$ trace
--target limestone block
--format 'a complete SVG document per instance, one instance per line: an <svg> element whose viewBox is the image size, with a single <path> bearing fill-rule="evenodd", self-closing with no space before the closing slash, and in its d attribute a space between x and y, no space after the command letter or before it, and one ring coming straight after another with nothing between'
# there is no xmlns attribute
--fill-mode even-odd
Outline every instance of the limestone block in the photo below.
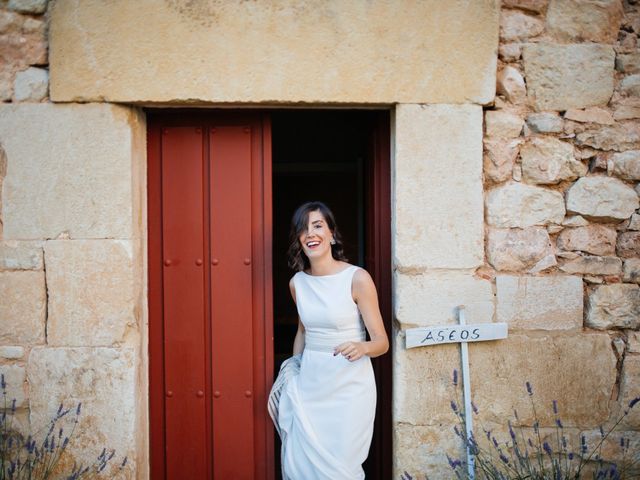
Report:
<svg viewBox="0 0 640 480"><path fill-rule="evenodd" d="M578 227L585 226L589 225L589 222L581 216L579 215L571 215L573 216L568 216L563 220L562 225L566 227Z"/></svg>
<svg viewBox="0 0 640 480"><path fill-rule="evenodd" d="M628 331L628 338L627 336L628 344L628 353L640 353L640 332L636 331Z"/></svg>
<svg viewBox="0 0 640 480"><path fill-rule="evenodd" d="M47 48L46 25L44 19L38 19L23 15L13 11L5 10L0 10L0 58L4 59L0 66L0 78L5 82L12 84L16 72L23 70L32 65L42 65L47 63Z"/></svg>
<svg viewBox="0 0 640 480"><path fill-rule="evenodd" d="M634 149L640 149L640 126L632 123L619 124L614 126L607 126L592 130L587 130L576 135L576 144L589 146L601 150L609 150L622 151Z"/></svg>
<svg viewBox="0 0 640 480"><path fill-rule="evenodd" d="M504 424L506 418L512 418L515 407L523 424L532 426L533 418L530 402L524 383L530 382L541 425L553 425L554 421L551 406L553 400L557 400L559 404L567 406L562 419L566 427L596 427L607 419L610 411L609 400L616 377L616 357L612 350L609 335L605 333L578 333L573 331L563 335L558 333L533 337L514 334L505 339L492 342L480 342L470 345L469 351L471 378L483 379L472 383L472 394L475 403L487 421Z"/></svg>
<svg viewBox="0 0 640 480"><path fill-rule="evenodd" d="M536 137L528 139L519 151L522 160L523 178L525 182L537 184L555 184L565 180L573 180L587 173L587 166L580 161L575 159L573 145L550 137Z"/></svg>
<svg viewBox="0 0 640 480"><path fill-rule="evenodd" d="M44 13L47 6L48 0L9 0L9 8L13 10L25 13L38 14Z"/></svg>
<svg viewBox="0 0 640 480"><path fill-rule="evenodd" d="M525 45L523 49L523 55L528 94L538 110L565 110L607 104L613 93L613 71L615 55L613 48L606 45L591 44L559 45L538 43Z"/></svg>
<svg viewBox="0 0 640 480"><path fill-rule="evenodd" d="M624 260L623 271L623 281L625 282L636 283L640 284L640 258L629 258Z"/></svg>
<svg viewBox="0 0 640 480"><path fill-rule="evenodd" d="M565 272L571 274L602 275L619 275L621 272L622 262L619 258L611 256L600 256L582 255L572 259L569 259L560 265L560 269Z"/></svg>
<svg viewBox="0 0 640 480"><path fill-rule="evenodd" d="M259 2L163 2L137 1L63 0L54 3L50 31L51 67L51 98L56 102L75 101L213 103L235 102L466 103L486 104L494 99L500 5L498 0L464 3L429 0L417 3L410 0L354 1L330 0L319 4L313 1Z"/></svg>
<svg viewBox="0 0 640 480"><path fill-rule="evenodd" d="M594 291L589 294L587 304L587 314L585 320L585 325L591 328L597 329L626 328L636 329L640 327L640 286L633 284L613 284L609 285L603 285L596 287Z"/></svg>
<svg viewBox="0 0 640 480"><path fill-rule="evenodd" d="M497 79L497 94L503 94L511 103L521 103L526 97L526 87L521 73L515 68L511 66L507 66L498 72Z"/></svg>
<svg viewBox="0 0 640 480"><path fill-rule="evenodd" d="M537 270L536 266L545 262L548 257L553 257L553 251L547 230L541 227L529 227L522 229L498 229L488 228L487 256L488 262L498 271L528 271Z"/></svg>
<svg viewBox="0 0 640 480"><path fill-rule="evenodd" d="M549 223L560 223L565 214L564 200L561 193L539 187L512 182L497 187L489 191L486 197L486 208L487 222L492 226L504 228L514 227L519 228L536 225L545 225Z"/></svg>
<svg viewBox="0 0 640 480"><path fill-rule="evenodd" d="M630 187L618 179L600 176L581 177L568 189L566 199L567 211L580 214L588 218L607 220L621 220L629 218L640 205L636 192Z"/></svg>
<svg viewBox="0 0 640 480"><path fill-rule="evenodd" d="M640 96L640 74L633 74L635 75L630 75L622 79L620 83L620 91L626 95L635 96Z"/></svg>
<svg viewBox="0 0 640 480"><path fill-rule="evenodd" d="M522 51L521 44L517 43L509 43L505 44L500 44L498 53L499 58L505 62L514 62L520 59Z"/></svg>
<svg viewBox="0 0 640 480"><path fill-rule="evenodd" d="M130 238L140 229L134 206L133 176L134 162L145 155L145 131L134 109L106 104L72 105L41 104L5 104L0 106L0 142L5 148L9 168L3 186L4 239L29 239L56 238L65 231L73 238Z"/></svg>
<svg viewBox="0 0 640 480"><path fill-rule="evenodd" d="M640 53L632 53L628 54L621 54L617 55L615 64L616 70L626 74L640 73Z"/></svg>
<svg viewBox="0 0 640 480"><path fill-rule="evenodd" d="M547 12L547 19L546 26L549 33L557 39L563 41L588 41L610 43L616 42L623 14L622 4L620 0L551 0Z"/></svg>
<svg viewBox="0 0 640 480"><path fill-rule="evenodd" d="M498 275L496 279L497 295L497 321L509 323L509 329L528 329L555 330L578 329L582 327L583 319L583 289L581 277L558 275L543 277L535 277L504 275Z"/></svg>
<svg viewBox="0 0 640 480"><path fill-rule="evenodd" d="M522 41L538 35L542 33L544 29L544 23L536 17L529 15L517 10L510 10L502 9L500 16L500 38L502 42L517 41Z"/></svg>
<svg viewBox="0 0 640 480"><path fill-rule="evenodd" d="M609 164L612 168L608 168L608 173L615 175L620 178L628 180L640 180L640 150L633 150L614 154L613 154Z"/></svg>
<svg viewBox="0 0 640 480"><path fill-rule="evenodd" d="M44 271L9 271L0 273L0 329L0 344L21 345L44 343L45 333L46 295Z"/></svg>
<svg viewBox="0 0 640 480"><path fill-rule="evenodd" d="M563 131L564 124L561 117L558 114L549 112L542 112L540 113L533 113L527 116L526 121L527 124L532 131L538 133L559 133Z"/></svg>
<svg viewBox="0 0 640 480"><path fill-rule="evenodd" d="M24 353L24 348L21 346L0 346L0 358L7 359L19 359L23 357Z"/></svg>
<svg viewBox="0 0 640 480"><path fill-rule="evenodd" d="M627 355L624 360L622 370L622 374L620 403L624 410L629 409L629 403L640 395L640 355ZM628 428L636 430L640 429L640 404L636 404L634 407L621 423L621 428Z"/></svg>
<svg viewBox="0 0 640 480"><path fill-rule="evenodd" d="M518 115L509 112L498 110L489 110L485 112L486 135L490 137L515 138L519 136L524 123L523 119Z"/></svg>
<svg viewBox="0 0 640 480"><path fill-rule="evenodd" d="M0 270L43 270L43 253L41 241L15 241L9 240L4 242L0 241Z"/></svg>
<svg viewBox="0 0 640 480"><path fill-rule="evenodd" d="M640 232L636 231L631 232L626 232L620 233L617 240L616 251L617 255L624 258L640 257Z"/></svg>
<svg viewBox="0 0 640 480"><path fill-rule="evenodd" d="M637 119L640 118L640 107L629 106L621 105L622 106L617 106L615 110L613 115L615 120L617 121L633 119Z"/></svg>
<svg viewBox="0 0 640 480"><path fill-rule="evenodd" d="M450 407L450 402L454 397L454 391L451 378L454 369L460 369L459 347L454 344L446 344L435 347L421 347L405 350L404 336L396 335L394 343L393 396L392 400L393 418L395 424L407 423L412 425L437 426L444 424L451 425L454 417Z"/></svg>
<svg viewBox="0 0 640 480"><path fill-rule="evenodd" d="M68 408L75 408L78 402L82 402L80 420L74 435L73 460L89 466L106 446L117 449L114 463L119 463L124 456L128 456L128 465L135 465L137 457L135 445L136 428L140 428L139 420L142 413L136 411L138 400L136 355L133 349L97 348L60 348L38 347L31 350L27 370L30 389L30 420L34 431L45 428L61 402Z"/></svg>
<svg viewBox="0 0 640 480"><path fill-rule="evenodd" d="M589 225L587 226L572 228L567 228L560 233L557 239L557 245L560 250L579 251L590 253L597 255L614 255L617 235L615 229L602 225Z"/></svg>
<svg viewBox="0 0 640 480"><path fill-rule="evenodd" d="M493 317L493 295L490 281L474 277L472 273L457 271L437 271L435 272L413 275L396 272L395 277L395 289L396 293L395 310L395 318L403 328L447 324L457 324L457 307L464 304L467 323L482 323L491 322Z"/></svg>
<svg viewBox="0 0 640 480"><path fill-rule="evenodd" d="M48 81L49 75L47 70L41 68L31 67L26 70L17 74L14 87L14 96L16 101L25 101L38 102L46 98L48 91Z"/></svg>
<svg viewBox="0 0 640 480"><path fill-rule="evenodd" d="M483 263L484 230L482 200L483 195L482 172L482 111L479 106L467 105L434 105L430 106L412 105L398 105L396 112L395 186L395 229L394 256L396 266L406 266L444 268L475 268Z"/></svg>
<svg viewBox="0 0 640 480"><path fill-rule="evenodd" d="M491 180L497 183L505 181L511 177L513 168L519 151L519 146L521 142L519 139L505 139L500 138L496 139L485 139L483 143L484 145L484 173L487 179Z"/></svg>
<svg viewBox="0 0 640 480"><path fill-rule="evenodd" d="M612 115L606 110L599 107L592 107L584 109L572 109L565 111L564 118L578 122L585 123L596 123L606 125L612 125L615 123Z"/></svg>
<svg viewBox="0 0 640 480"><path fill-rule="evenodd" d="M415 480L426 478L451 478L452 470L448 462L447 455L454 460L464 458L465 454L461 441L453 431L454 418L452 413L451 427L447 429L447 424L440 426L417 426L406 424L394 424L394 479L405 478L400 476L406 471Z"/></svg>
<svg viewBox="0 0 640 480"><path fill-rule="evenodd" d="M631 218L627 227L629 230L640 231L640 214L636 214L634 213L631 217Z"/></svg>
<svg viewBox="0 0 640 480"><path fill-rule="evenodd" d="M110 346L121 342L128 326L135 326L132 254L132 242L123 240L52 240L45 243L46 272L49 295L48 322L48 341L49 345L68 346Z"/></svg>
<svg viewBox="0 0 640 480"><path fill-rule="evenodd" d="M14 407L19 408L25 406L26 395L25 394L25 386L26 372L24 367L19 365L0 365L0 373L4 378L6 386L8 406L11 406L14 398L16 402Z"/></svg>
<svg viewBox="0 0 640 480"><path fill-rule="evenodd" d="M549 0L503 0L502 5L508 8L517 8L522 10L529 11L536 13L540 13L544 12L547 7Z"/></svg>

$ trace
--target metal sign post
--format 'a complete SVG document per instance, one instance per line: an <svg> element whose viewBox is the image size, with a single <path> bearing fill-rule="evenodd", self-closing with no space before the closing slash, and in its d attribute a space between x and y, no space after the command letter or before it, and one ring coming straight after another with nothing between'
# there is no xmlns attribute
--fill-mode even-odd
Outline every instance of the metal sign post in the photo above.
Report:
<svg viewBox="0 0 640 480"><path fill-rule="evenodd" d="M468 342L475 342L502 339L507 337L507 323L491 323L470 325L466 324L464 304L457 307L458 319L458 325L452 325L414 328L406 330L406 349L424 346L431 346L448 343L460 343L462 370L466 439L471 438L473 428L472 417L471 393L468 352ZM475 462L468 444L466 450L468 475L471 480L475 479Z"/></svg>

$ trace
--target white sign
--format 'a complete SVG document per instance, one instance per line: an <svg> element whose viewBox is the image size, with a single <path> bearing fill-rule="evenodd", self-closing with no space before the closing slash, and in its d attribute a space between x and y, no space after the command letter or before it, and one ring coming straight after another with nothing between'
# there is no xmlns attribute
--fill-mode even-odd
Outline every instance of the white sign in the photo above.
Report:
<svg viewBox="0 0 640 480"><path fill-rule="evenodd" d="M439 344L465 342L474 342L501 339L507 338L507 323L482 323L484 324L466 325L454 325L414 328L406 330L406 349L410 348L435 345Z"/></svg>

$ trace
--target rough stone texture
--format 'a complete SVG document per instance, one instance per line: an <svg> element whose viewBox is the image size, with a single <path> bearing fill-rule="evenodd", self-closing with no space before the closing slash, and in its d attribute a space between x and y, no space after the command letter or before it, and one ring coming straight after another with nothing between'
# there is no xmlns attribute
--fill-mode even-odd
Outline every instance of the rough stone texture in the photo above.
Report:
<svg viewBox="0 0 640 480"><path fill-rule="evenodd" d="M562 224L563 226L572 227L577 227L589 225L589 222L579 215L575 215L571 216L567 216L563 221Z"/></svg>
<svg viewBox="0 0 640 480"><path fill-rule="evenodd" d="M630 230L640 231L640 214L636 214L634 213L631 217L627 228Z"/></svg>
<svg viewBox="0 0 640 480"><path fill-rule="evenodd" d="M488 110L485 114L485 128L487 137L506 138L515 138L519 136L524 123L523 119L517 114L499 110Z"/></svg>
<svg viewBox="0 0 640 480"><path fill-rule="evenodd" d="M0 273L0 324L0 343L12 345L23 345L41 343L45 341L45 324L46 302L45 280L43 271L9 271Z"/></svg>
<svg viewBox="0 0 640 480"><path fill-rule="evenodd" d="M623 120L636 119L640 118L640 107L628 106L623 105L621 106L617 106L615 110L613 115L615 120L619 121Z"/></svg>
<svg viewBox="0 0 640 480"><path fill-rule="evenodd" d="M574 41L578 42L585 41L612 43L616 41L623 14L621 0L551 0L547 12L547 19L546 24L547 30L552 36L561 41Z"/></svg>
<svg viewBox="0 0 640 480"><path fill-rule="evenodd" d="M557 333L541 336L510 335L507 339L490 342L479 342L470 346L469 352L471 377L484 380L472 382L472 398L486 420L504 425L506 419L513 417L515 407L523 424L531 426L533 419L529 398L526 393L525 382L529 381L533 389L535 402L539 406L537 410L541 425L553 425L552 400L557 399L564 405L571 405L563 414L563 421L566 426L596 427L609 417L609 400L616 377L616 359L611 347L609 335L597 333L587 334L572 331L564 335ZM535 358L535 368L531 367Z"/></svg>
<svg viewBox="0 0 640 480"><path fill-rule="evenodd" d="M640 150L633 150L614 154L613 153L610 163L611 168L608 168L608 173L615 175L620 178L628 180L640 180Z"/></svg>
<svg viewBox="0 0 640 480"><path fill-rule="evenodd" d="M581 177L567 192L567 211L577 213L589 218L608 220L621 220L629 218L640 205L636 192L630 187L618 179L600 176Z"/></svg>
<svg viewBox="0 0 640 480"><path fill-rule="evenodd" d="M0 357L6 359L21 359L24 355L24 348L21 346L0 346Z"/></svg>
<svg viewBox="0 0 640 480"><path fill-rule="evenodd" d="M598 107L592 107L585 109L571 109L566 111L563 118L583 123L595 123L607 125L611 125L615 123L612 115L608 111Z"/></svg>
<svg viewBox="0 0 640 480"><path fill-rule="evenodd" d="M48 341L49 345L68 346L110 346L122 341L127 327L135 325L132 262L132 245L130 241L120 240L52 240L45 243L46 273L49 296Z"/></svg>
<svg viewBox="0 0 640 480"><path fill-rule="evenodd" d="M43 270L43 253L41 241L10 241L0 242L0 270Z"/></svg>
<svg viewBox="0 0 640 480"><path fill-rule="evenodd" d="M16 76L14 88L14 97L16 101L27 101L38 102L46 98L48 90L48 72L46 69L31 67L26 70L17 74Z"/></svg>
<svg viewBox="0 0 640 480"><path fill-rule="evenodd" d="M25 367L16 365L0 365L0 374L4 375L5 380L7 387L7 403L10 407L14 399L16 400L16 409L25 406L26 395L25 394L25 386L24 384L26 377Z"/></svg>
<svg viewBox="0 0 640 480"><path fill-rule="evenodd" d="M417 426L403 423L394 425L394 471L393 478L398 480L405 471L410 474L413 479L418 480L425 478L447 478L451 475L452 470L448 463L447 454L451 458L464 458L464 452L460 441L451 428L445 428L438 426ZM449 424L456 422L452 412ZM432 447L438 445L437 449Z"/></svg>
<svg viewBox="0 0 640 480"><path fill-rule="evenodd" d="M9 0L9 8L21 12L35 14L40 14L45 12L47 6L48 0Z"/></svg>
<svg viewBox="0 0 640 480"><path fill-rule="evenodd" d="M527 124L532 131L536 133L559 133L563 131L564 124L562 118L556 113L545 112L541 113L533 113L527 116L526 121Z"/></svg>
<svg viewBox="0 0 640 480"><path fill-rule="evenodd" d="M622 262L619 258L611 256L600 256L582 255L564 262L559 268L566 273L573 274L600 275L619 275L621 272Z"/></svg>
<svg viewBox="0 0 640 480"><path fill-rule="evenodd" d="M505 62L514 62L520 59L522 51L521 44L517 43L510 44L501 44L499 48L499 58Z"/></svg>
<svg viewBox="0 0 640 480"><path fill-rule="evenodd" d="M534 225L544 225L550 223L560 223L565 215L564 199L560 193L540 187L521 184L512 182L495 188L489 191L486 198L486 210L487 222L492 226L504 228L514 227L521 228Z"/></svg>
<svg viewBox="0 0 640 480"><path fill-rule="evenodd" d="M503 0L502 5L508 8L516 8L537 13L542 13L547 7L549 0Z"/></svg>
<svg viewBox="0 0 640 480"><path fill-rule="evenodd" d="M620 91L626 95L635 96L640 96L640 74L636 74L625 77L620 83Z"/></svg>
<svg viewBox="0 0 640 480"><path fill-rule="evenodd" d="M54 3L50 27L51 53L51 97L55 102L85 100L119 102L244 102L455 103L470 102L482 104L491 102L494 98L500 8L497 0L468 3L456 3L431 0L421 2L386 0L373 3L366 0L313 2L150 2L86 0L79 2L64 0ZM171 25L171 35L167 35L167 25Z"/></svg>
<svg viewBox="0 0 640 480"><path fill-rule="evenodd" d="M573 180L587 173L587 166L574 158L574 149L571 143L561 141L551 137L535 137L528 140L520 149L520 154L522 161L523 178L525 182L537 184L555 184L565 180Z"/></svg>
<svg viewBox="0 0 640 480"><path fill-rule="evenodd" d="M554 259L551 263L555 265L555 259L548 233L543 227L531 227L523 229L488 229L487 254L488 262L498 271L537 271L539 265L547 265L549 256Z"/></svg>
<svg viewBox="0 0 640 480"><path fill-rule="evenodd" d="M613 71L615 55L613 48L605 45L590 44L568 45L538 44L529 44L523 47L525 74L527 80L528 94L538 110L564 110L606 104L613 94Z"/></svg>
<svg viewBox="0 0 640 480"><path fill-rule="evenodd" d="M616 70L626 74L640 73L640 53L633 53L629 54L621 54L617 55L615 64Z"/></svg>
<svg viewBox="0 0 640 480"><path fill-rule="evenodd" d="M584 145L603 150L609 150L622 151L634 149L640 149L640 125L636 125L632 122L630 123L620 124L613 126L607 126L592 130L581 132L576 135L576 141L577 145Z"/></svg>
<svg viewBox="0 0 640 480"><path fill-rule="evenodd" d="M498 275L496 279L497 297L496 313L498 322L507 322L510 329L530 329L553 330L577 329L582 327L583 317L583 288L581 278L576 276L562 276L534 277L503 275Z"/></svg>
<svg viewBox="0 0 640 480"><path fill-rule="evenodd" d="M497 93L504 95L511 102L515 104L520 103L526 98L526 88L524 80L520 72L512 66L507 66L498 72L497 77Z"/></svg>
<svg viewBox="0 0 640 480"><path fill-rule="evenodd" d="M487 179L497 182L502 182L507 180L511 177L513 168L519 151L520 140L516 139L485 139L483 143L484 145L484 173Z"/></svg>
<svg viewBox="0 0 640 480"><path fill-rule="evenodd" d="M500 40L505 42L514 41L523 41L541 34L544 30L544 23L536 17L528 15L518 10L508 10L502 9L500 16Z"/></svg>
<svg viewBox="0 0 640 480"><path fill-rule="evenodd" d="M17 72L24 70L32 65L41 65L47 63L47 50L46 25L44 20L32 18L12 11L0 10L0 61L0 97L0 101L7 101L12 99L11 87Z"/></svg>
<svg viewBox="0 0 640 480"><path fill-rule="evenodd" d="M121 463L117 460L128 455L128 465L135 465L138 456L134 445L138 420L136 416L137 368L135 352L131 349L97 348L39 348L32 349L29 359L27 371L30 388L31 423L34 430L44 429L62 401L68 407L74 407L81 400L82 406L79 425L74 434L75 439L73 453L76 461L90 465L106 445L117 449L115 463Z"/></svg>
<svg viewBox="0 0 640 480"><path fill-rule="evenodd" d="M617 255L624 258L640 257L640 232L636 231L631 232L626 232L620 233L617 240L616 251Z"/></svg>
<svg viewBox="0 0 640 480"><path fill-rule="evenodd" d="M640 395L640 355L629 355L625 357L622 371L620 403L624 410L628 409L629 403ZM621 423L621 428L628 428L636 430L640 430L640 404L636 404L629 414Z"/></svg>
<svg viewBox="0 0 640 480"><path fill-rule="evenodd" d="M395 190L395 232L394 253L395 265L409 267L454 268L475 268L483 263L484 231L482 201L483 192L482 177L482 111L479 106L465 105L461 106L441 105L426 106L416 105L398 105L396 113Z"/></svg>
<svg viewBox="0 0 640 480"><path fill-rule="evenodd" d="M475 277L470 273L458 271L437 271L432 273L416 274L412 275L397 272L395 276L396 288L395 317L400 324L402 328L457 323L457 313L456 308L460 305L465 305L467 323L482 323L491 322L493 315L493 295L490 281Z"/></svg>
<svg viewBox="0 0 640 480"><path fill-rule="evenodd" d="M601 225L591 225L582 227L564 229L559 235L557 239L557 247L562 250L581 251L598 255L614 255L617 235L616 229Z"/></svg>
<svg viewBox="0 0 640 480"><path fill-rule="evenodd" d="M139 117L133 109L105 104L79 105L43 104L0 105L0 142L5 148L9 166L2 190L4 239L26 239L55 238L66 232L73 238L131 238L141 222L139 209L134 210L136 192L132 192L134 159L139 160L138 155L145 156L145 132Z"/></svg>
<svg viewBox="0 0 640 480"><path fill-rule="evenodd" d="M589 327L602 330L616 328L625 328L638 329L640 326L640 286L633 284L613 284L599 286L588 296L587 305L587 312L585 320L585 325Z"/></svg>
<svg viewBox="0 0 640 480"><path fill-rule="evenodd" d="M630 258L624 260L623 271L623 282L640 283L640 258Z"/></svg>

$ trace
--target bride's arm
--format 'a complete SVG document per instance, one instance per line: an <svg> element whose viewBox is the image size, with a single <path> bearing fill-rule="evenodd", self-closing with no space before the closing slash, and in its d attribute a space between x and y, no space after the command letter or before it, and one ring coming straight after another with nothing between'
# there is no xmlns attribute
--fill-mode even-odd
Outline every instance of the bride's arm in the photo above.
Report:
<svg viewBox="0 0 640 480"><path fill-rule="evenodd" d="M304 327L302 323L298 317L298 326L297 330L293 344L293 355L299 354L304 350L305 342L304 331ZM296 300L295 289L292 278L289 283L290 291L295 304Z"/></svg>

